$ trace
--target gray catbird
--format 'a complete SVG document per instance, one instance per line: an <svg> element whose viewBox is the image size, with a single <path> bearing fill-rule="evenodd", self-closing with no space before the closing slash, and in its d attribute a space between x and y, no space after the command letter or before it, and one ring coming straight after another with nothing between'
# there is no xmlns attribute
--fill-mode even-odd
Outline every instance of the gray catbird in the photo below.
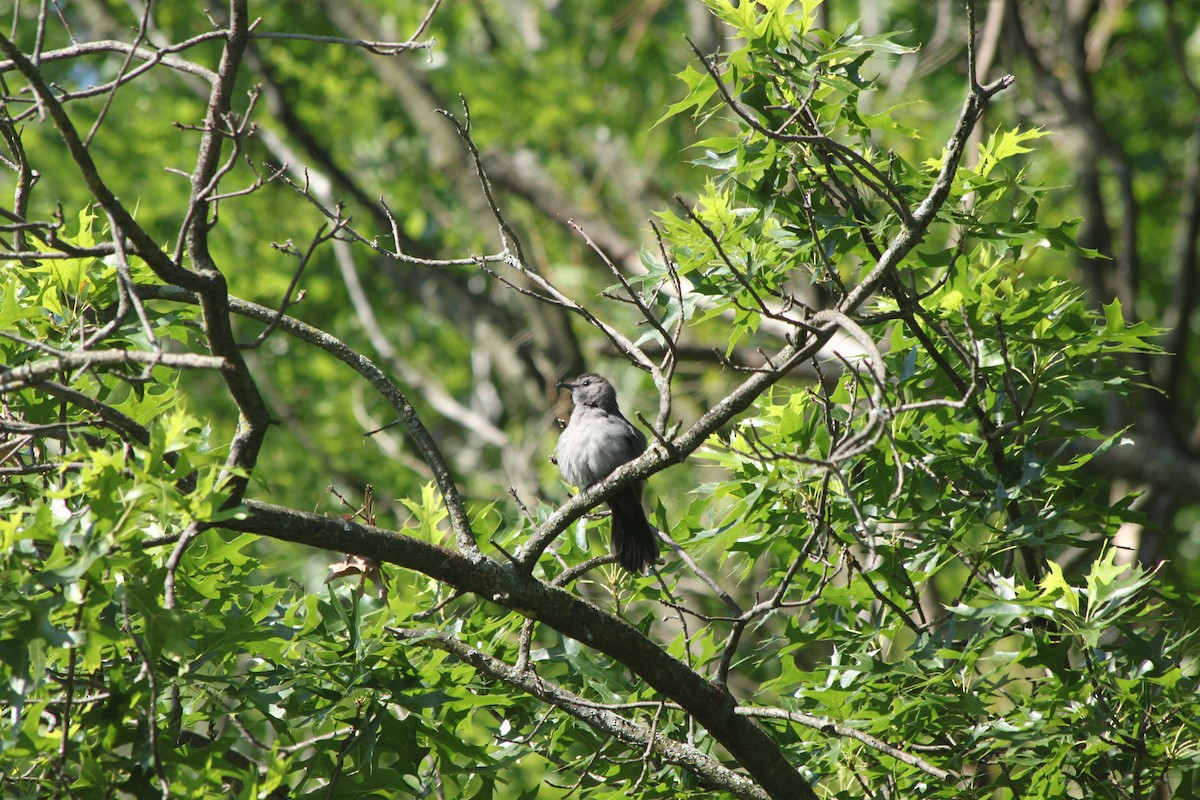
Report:
<svg viewBox="0 0 1200 800"><path fill-rule="evenodd" d="M601 481L620 466L642 454L648 445L645 435L631 424L620 412L614 387L602 376L587 372L572 381L562 381L557 386L571 390L574 407L568 424L561 434L556 449L556 460L566 482L585 489ZM638 481L627 486L607 501L612 513L612 548L619 564L629 572L640 573L657 560L659 549L656 531L648 521L641 502L643 482Z"/></svg>

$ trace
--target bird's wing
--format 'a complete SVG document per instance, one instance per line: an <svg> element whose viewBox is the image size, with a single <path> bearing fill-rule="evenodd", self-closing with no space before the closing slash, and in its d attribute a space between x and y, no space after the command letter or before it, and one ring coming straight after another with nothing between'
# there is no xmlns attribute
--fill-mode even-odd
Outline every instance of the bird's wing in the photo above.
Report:
<svg viewBox="0 0 1200 800"><path fill-rule="evenodd" d="M626 420L627 425L625 435L630 447L636 451L639 455L646 450L648 443L647 438L643 432Z"/></svg>

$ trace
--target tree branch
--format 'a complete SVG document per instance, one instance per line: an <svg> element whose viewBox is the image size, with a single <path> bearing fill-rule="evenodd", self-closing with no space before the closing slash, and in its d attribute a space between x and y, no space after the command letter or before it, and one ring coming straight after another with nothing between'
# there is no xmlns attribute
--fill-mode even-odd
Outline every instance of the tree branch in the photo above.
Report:
<svg viewBox="0 0 1200 800"><path fill-rule="evenodd" d="M35 384L62 372L82 368L128 364L146 365L150 367L161 366L183 369L208 369L226 371L231 367L222 357L185 353L173 353L130 350L90 351L65 352L37 361L0 371L0 393L11 391Z"/></svg>
<svg viewBox="0 0 1200 800"><path fill-rule="evenodd" d="M449 515L450 523L460 549L473 558L482 559L460 494L437 444L406 397L374 363L335 337L286 314L278 318L278 328L287 334L323 350L352 368L367 380L394 409L410 438L433 473ZM136 285L138 296L195 304L200 301L195 294L178 288L150 285ZM278 310L230 297L229 304L233 312L267 324L276 319Z"/></svg>
<svg viewBox="0 0 1200 800"><path fill-rule="evenodd" d="M724 767L711 757L691 746L674 740L612 711L601 707L540 677L530 670L523 671L492 657L444 632L435 629L407 630L387 628L390 633L409 644L433 648L452 654L491 678L524 691L598 730L611 735L628 745L644 749L645 757L652 754L665 761L678 765L694 775L709 789L726 792L746 800L767 800L770 796L745 777Z"/></svg>
<svg viewBox="0 0 1200 800"><path fill-rule="evenodd" d="M412 569L535 619L569 637L610 656L626 666L664 696L674 700L721 743L771 797L815 800L815 794L764 731L734 711L736 705L728 691L702 678L625 621L568 592L533 579L515 567L488 559L471 560L459 553L394 532L248 500L244 518L220 522L222 527L370 558Z"/></svg>
<svg viewBox="0 0 1200 800"><path fill-rule="evenodd" d="M878 751L909 765L913 766L942 781L953 782L960 780L954 773L938 768L921 758L893 746L856 728L822 718L796 711L778 708L740 706L735 710L740 714L756 717L780 719L785 719L824 732L855 739Z"/></svg>

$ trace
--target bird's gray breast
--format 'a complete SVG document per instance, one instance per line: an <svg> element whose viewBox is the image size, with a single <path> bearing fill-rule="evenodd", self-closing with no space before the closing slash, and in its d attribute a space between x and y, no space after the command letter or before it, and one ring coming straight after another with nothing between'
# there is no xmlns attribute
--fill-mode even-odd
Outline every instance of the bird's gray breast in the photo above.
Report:
<svg viewBox="0 0 1200 800"><path fill-rule="evenodd" d="M603 479L618 467L639 455L645 448L645 438L622 417L596 408L576 406L569 423L560 436L556 450L556 457L561 473L567 482L578 487L585 488Z"/></svg>

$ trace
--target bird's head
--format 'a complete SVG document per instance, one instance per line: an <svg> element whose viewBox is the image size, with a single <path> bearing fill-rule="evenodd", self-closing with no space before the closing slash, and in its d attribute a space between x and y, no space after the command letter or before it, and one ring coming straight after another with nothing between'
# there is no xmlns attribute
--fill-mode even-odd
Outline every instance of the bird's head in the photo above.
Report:
<svg viewBox="0 0 1200 800"><path fill-rule="evenodd" d="M585 373L571 380L565 380L558 383L559 388L569 389L572 393L573 402L578 406L589 406L612 410L617 410L617 401L615 389L607 379L595 373Z"/></svg>

